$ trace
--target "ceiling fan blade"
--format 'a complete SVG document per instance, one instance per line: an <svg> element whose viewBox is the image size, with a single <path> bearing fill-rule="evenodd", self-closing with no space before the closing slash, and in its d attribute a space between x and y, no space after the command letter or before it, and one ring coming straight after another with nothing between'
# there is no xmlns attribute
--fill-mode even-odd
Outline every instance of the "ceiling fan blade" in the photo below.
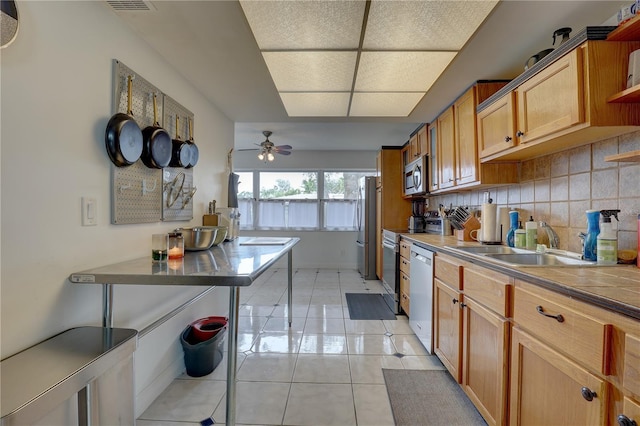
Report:
<svg viewBox="0 0 640 426"><path fill-rule="evenodd" d="M259 151L259 149L255 148L251 148L247 149L239 149L235 150L238 152L243 151Z"/></svg>
<svg viewBox="0 0 640 426"><path fill-rule="evenodd" d="M274 150L275 153L283 155L289 155L292 153L289 151L284 151L278 150Z"/></svg>
<svg viewBox="0 0 640 426"><path fill-rule="evenodd" d="M280 146L275 146L275 149L280 149L291 150L292 148L292 146L288 145L278 145Z"/></svg>

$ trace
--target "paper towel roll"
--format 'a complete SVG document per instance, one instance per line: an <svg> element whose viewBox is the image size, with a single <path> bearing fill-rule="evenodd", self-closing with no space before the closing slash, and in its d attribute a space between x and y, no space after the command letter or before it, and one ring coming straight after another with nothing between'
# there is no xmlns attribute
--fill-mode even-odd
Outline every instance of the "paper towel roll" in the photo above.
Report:
<svg viewBox="0 0 640 426"><path fill-rule="evenodd" d="M507 240L506 236L510 228L510 220L509 215L510 207L503 206L498 208L498 223L497 227L496 234L497 241L501 241L505 244Z"/></svg>
<svg viewBox="0 0 640 426"><path fill-rule="evenodd" d="M496 242L497 222L497 205L490 203L482 203L482 237L479 239L483 242Z"/></svg>

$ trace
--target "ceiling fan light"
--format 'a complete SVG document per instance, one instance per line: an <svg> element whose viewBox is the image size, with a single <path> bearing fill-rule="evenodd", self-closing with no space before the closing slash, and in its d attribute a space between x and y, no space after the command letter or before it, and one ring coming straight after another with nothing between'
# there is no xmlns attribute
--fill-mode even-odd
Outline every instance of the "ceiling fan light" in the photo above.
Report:
<svg viewBox="0 0 640 426"><path fill-rule="evenodd" d="M267 155L267 160L270 162L274 161L274 156L270 151Z"/></svg>
<svg viewBox="0 0 640 426"><path fill-rule="evenodd" d="M262 161L262 159L263 161L265 157L263 152L260 152L258 155L258 159Z"/></svg>

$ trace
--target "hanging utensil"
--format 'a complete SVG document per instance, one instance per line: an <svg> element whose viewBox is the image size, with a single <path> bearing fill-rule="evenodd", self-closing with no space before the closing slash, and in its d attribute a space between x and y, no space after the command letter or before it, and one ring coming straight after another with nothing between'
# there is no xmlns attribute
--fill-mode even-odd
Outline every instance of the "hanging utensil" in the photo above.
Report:
<svg viewBox="0 0 640 426"><path fill-rule="evenodd" d="M176 113L176 138L172 140L172 157L170 163L171 167L185 167L189 164L191 155L188 144L180 139L179 130L179 118Z"/></svg>
<svg viewBox="0 0 640 426"><path fill-rule="evenodd" d="M189 144L190 153L191 155L189 163L185 168L191 168L195 166L198 161L199 157L199 150L193 139L192 121L190 117L188 117L189 140L185 141Z"/></svg>
<svg viewBox="0 0 640 426"><path fill-rule="evenodd" d="M144 142L143 145L142 160L145 165L150 168L156 168L160 169L169 165L172 155L172 141L167 131L160 126L157 117L157 112L156 93L153 93L154 124L145 128L142 133Z"/></svg>
<svg viewBox="0 0 640 426"><path fill-rule="evenodd" d="M127 113L118 113L111 117L107 125L105 136L105 142L108 154L112 162L118 167L128 166L136 162L141 156L143 149L143 139L142 132L132 115L131 103L132 91L132 83L133 77L129 74L127 82Z"/></svg>

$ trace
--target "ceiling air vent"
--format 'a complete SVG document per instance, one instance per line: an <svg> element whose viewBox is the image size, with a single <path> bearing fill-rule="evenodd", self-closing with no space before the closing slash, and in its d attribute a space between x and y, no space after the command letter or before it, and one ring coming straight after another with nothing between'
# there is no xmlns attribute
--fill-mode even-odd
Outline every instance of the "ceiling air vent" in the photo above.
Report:
<svg viewBox="0 0 640 426"><path fill-rule="evenodd" d="M145 11L156 10L153 6L150 1L142 0L106 0L109 5L116 11Z"/></svg>

